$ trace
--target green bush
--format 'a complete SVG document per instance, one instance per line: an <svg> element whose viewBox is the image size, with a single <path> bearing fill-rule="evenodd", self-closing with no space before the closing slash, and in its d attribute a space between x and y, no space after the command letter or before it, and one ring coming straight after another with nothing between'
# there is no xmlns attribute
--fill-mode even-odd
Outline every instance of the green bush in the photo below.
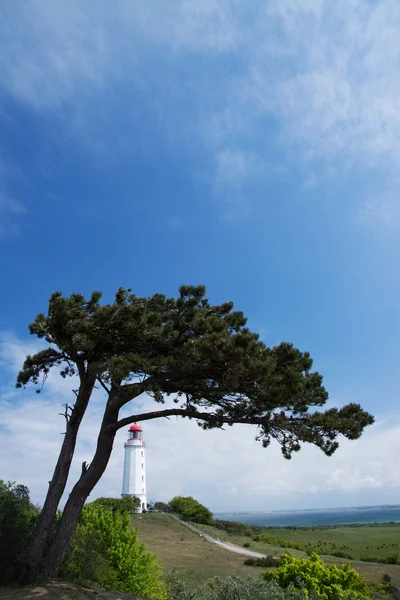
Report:
<svg viewBox="0 0 400 600"><path fill-rule="evenodd" d="M20 560L38 516L38 510L30 502L29 491L26 486L13 483L6 483L0 479L0 582L5 583L17 577Z"/></svg>
<svg viewBox="0 0 400 600"><path fill-rule="evenodd" d="M96 499L92 504L96 505L100 505L113 511L122 512L137 513L140 508L141 504L140 500L137 496L126 495L122 498L117 498L101 497Z"/></svg>
<svg viewBox="0 0 400 600"><path fill-rule="evenodd" d="M189 497L176 496L170 501L169 505L172 512L176 513L185 520L191 521L202 524L210 524L212 520L212 513L204 506L193 498Z"/></svg>
<svg viewBox="0 0 400 600"><path fill-rule="evenodd" d="M167 600L167 590L161 578L161 571L155 555L147 551L145 545L138 540L137 532L130 527L130 516L129 511L113 510L98 503L94 502L84 507L75 535L71 551L63 568L62 576L70 580L76 581L82 584L93 583L104 589L140 595L161 600Z"/></svg>
<svg viewBox="0 0 400 600"><path fill-rule="evenodd" d="M294 586L299 589L304 588L308 594L314 594L325 600L337 600L350 597L354 600L363 600L371 597L370 590L362 577L347 564L341 566L329 565L325 567L323 562L317 554L313 553L309 559L297 559L286 553L281 558L281 565L277 570L263 573L263 578L267 581L274 581L284 588Z"/></svg>
<svg viewBox="0 0 400 600"><path fill-rule="evenodd" d="M330 555L339 558L341 558L351 560L353 559L353 556L351 554L341 551L332 551Z"/></svg>
<svg viewBox="0 0 400 600"><path fill-rule="evenodd" d="M195 590L190 589L181 581L175 582L171 589L170 600L323 600L324 596L315 592L311 592L304 587L302 589L296 581L296 587L290 585L285 588L279 586L276 582L272 581L268 582L258 577L251 577L241 578L232 576L225 578L217 577L209 581L204 585ZM354 600L361 598L361 596L354 595L353 589L332 597L336 600ZM367 597L376 600L386 600L390 597L378 592L377 594Z"/></svg>
<svg viewBox="0 0 400 600"><path fill-rule="evenodd" d="M156 501L153 506L154 510L164 512L169 512L170 510L169 504L166 503L161 501Z"/></svg>
<svg viewBox="0 0 400 600"><path fill-rule="evenodd" d="M281 563L281 559L277 557L270 556L266 556L261 558L249 558L244 561L244 565L249 566L262 567L266 568L271 567L278 567Z"/></svg>
<svg viewBox="0 0 400 600"><path fill-rule="evenodd" d="M397 552L395 552L385 558L376 556L361 556L360 560L366 562L395 565L400 565L400 554Z"/></svg>
<svg viewBox="0 0 400 600"><path fill-rule="evenodd" d="M266 533L257 534L253 539L258 542L263 542L275 546L285 548L289 548L307 552L310 554L315 551L314 547L300 542L294 541L285 540L276 536L272 534Z"/></svg>
<svg viewBox="0 0 400 600"><path fill-rule="evenodd" d="M285 590L281 589L275 582L267 582L259 577L251 577L241 578L233 576L225 578L216 577L194 591L187 588L183 582L179 581L172 587L171 591L170 600L315 600L311 597L309 598L303 591L296 590L292 587Z"/></svg>
<svg viewBox="0 0 400 600"><path fill-rule="evenodd" d="M231 521L221 520L213 520L212 525L217 529L225 531L230 535L254 537L255 527L244 523Z"/></svg>

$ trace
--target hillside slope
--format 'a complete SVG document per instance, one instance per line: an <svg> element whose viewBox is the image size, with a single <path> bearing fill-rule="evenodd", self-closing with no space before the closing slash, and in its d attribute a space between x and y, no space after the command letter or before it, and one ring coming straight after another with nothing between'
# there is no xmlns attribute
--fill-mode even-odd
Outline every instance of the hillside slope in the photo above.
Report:
<svg viewBox="0 0 400 600"><path fill-rule="evenodd" d="M193 585L200 584L217 575L225 576L235 574L239 575L260 574L263 569L247 567L243 564L245 557L227 551L205 540L167 515L155 513L133 515L132 521L133 527L138 527L140 539L145 542L150 551L158 555L162 563L164 573L167 578L176 577L181 578Z"/></svg>
<svg viewBox="0 0 400 600"><path fill-rule="evenodd" d="M191 531L168 515L156 513L133 515L132 521L133 527L138 527L140 539L145 542L150 550L158 555L161 560L164 573L167 578L178 577L183 579L192 585L197 585L216 575L226 576L233 574L241 575L260 574L264 569L247 567L243 564L245 557L230 552L207 541ZM350 561L353 567L368 578L378 582L382 579L383 574L389 574L392 579L393 583L400 584L400 566L389 565ZM240 546L247 542L251 542L251 549L262 553L276 556L282 554L283 548L270 545L253 543L248 537L240 536L230 536L226 532L202 525L198 526L210 535ZM326 562L347 562L333 557L325 556ZM296 556L306 556L305 553L294 550L288 550ZM323 538L325 532L321 531L319 535Z"/></svg>

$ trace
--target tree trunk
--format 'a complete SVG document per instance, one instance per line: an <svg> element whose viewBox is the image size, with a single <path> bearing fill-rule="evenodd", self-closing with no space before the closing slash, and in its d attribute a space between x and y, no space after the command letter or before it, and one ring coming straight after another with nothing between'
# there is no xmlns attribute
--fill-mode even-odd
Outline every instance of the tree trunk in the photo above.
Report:
<svg viewBox="0 0 400 600"><path fill-rule="evenodd" d="M54 538L46 555L44 563L44 574L48 577L57 577L66 556L71 546L73 538L81 512L87 498L105 471L111 454L116 433L115 425L118 418L119 407L111 406L111 401L109 400L104 416L98 439L96 451L92 462L88 468L83 470L80 478L74 487L65 506L61 520Z"/></svg>
<svg viewBox="0 0 400 600"><path fill-rule="evenodd" d="M81 384L77 399L68 422L64 439L53 475L51 479L45 501L27 549L23 574L23 578L27 579L36 577L38 573L51 537L60 500L65 489L76 444L77 434L94 386L94 380Z"/></svg>

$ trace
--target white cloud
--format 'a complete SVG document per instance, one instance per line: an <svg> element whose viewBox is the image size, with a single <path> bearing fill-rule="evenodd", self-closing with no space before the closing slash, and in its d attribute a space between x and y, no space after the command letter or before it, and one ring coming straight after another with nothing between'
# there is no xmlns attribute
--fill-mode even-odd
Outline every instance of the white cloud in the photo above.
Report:
<svg viewBox="0 0 400 600"><path fill-rule="evenodd" d="M349 2L308 2L270 3L266 12L268 19L268 38L275 40L275 45L268 43L259 64L255 66L247 97L263 110L273 109L282 119L286 141L294 145L300 144L310 158L317 156L337 157L343 154L350 162L375 164L390 160L393 164L398 160L400 148L399 137L400 128L399 105L400 78L396 67L400 56L399 32L400 10L398 3L389 0L373 3L362 0L353 0ZM275 91L269 84L262 59L276 59ZM278 34L272 35L273 28L283 36L282 45L277 42Z"/></svg>
<svg viewBox="0 0 400 600"><path fill-rule="evenodd" d="M14 378L22 367L25 357L29 354L34 354L48 345L44 342L42 342L35 338L22 342L11 333L0 331L0 363ZM59 396L67 398L71 398L71 390L77 385L77 377L62 378L54 368L50 372L46 380L46 387L50 392L55 393ZM37 388L41 388L41 383L39 383Z"/></svg>
<svg viewBox="0 0 400 600"><path fill-rule="evenodd" d="M380 423L371 427L358 442L344 440L336 454L330 458L308 445L290 461L286 461L275 444L265 451L255 439L255 429L249 426L228 427L225 431L202 431L195 422L173 418L144 422L143 427L148 448L147 472L149 498L167 500L176 494L193 495L215 510L295 508L352 504L370 504L384 502L395 502L400 490L400 468L397 458L400 451L400 423L391 420L390 424ZM65 381L55 375L54 380L48 379L51 386L40 395L33 394L28 390L19 390L11 399L1 395L0 410L1 433L0 458L0 476L4 479L17 480L30 486L34 500L42 502L55 464L62 439L64 420L58 414L67 395ZM91 461L101 418L103 395L98 391L83 421L66 494L79 475L82 461ZM112 456L105 474L92 494L92 498L102 495L119 496L122 483L123 445L127 431L122 429L117 435ZM3 357L3 367L9 355L10 373L15 371L17 360L28 346L15 338L10 347L8 338L5 346L11 351ZM142 397L128 409L131 413L154 409L154 401L146 397Z"/></svg>
<svg viewBox="0 0 400 600"><path fill-rule="evenodd" d="M306 185L313 185L327 173L345 178L351 169L378 169L377 175L390 181L396 169L400 153L400 77L398 66L400 55L400 5L394 0L353 0L334 2L315 0L244 4L231 0L215 0L166 3L156 0L146 3L55 3L50 0L10 3L1 25L1 53L6 56L0 75L0 85L17 100L36 110L53 113L67 107L64 117L70 135L79 136L82 144L95 150L109 147L98 138L110 136L108 94L117 94L112 101L126 113L126 129L135 105L128 101L127 90L118 96L118 82L129 82L133 89L147 91L168 137L189 143L205 144L215 168L215 190L228 198L233 182L248 182L269 168L271 148L276 145L285 150L288 164L296 164ZM220 58L229 66L213 76L212 68ZM368 216L382 221L382 210L370 210ZM276 134L266 134L266 122L273 123ZM178 107L183 105L186 112L182 120ZM206 66L196 68L193 57ZM119 142L128 146L119 130ZM385 207L385 220L391 220Z"/></svg>

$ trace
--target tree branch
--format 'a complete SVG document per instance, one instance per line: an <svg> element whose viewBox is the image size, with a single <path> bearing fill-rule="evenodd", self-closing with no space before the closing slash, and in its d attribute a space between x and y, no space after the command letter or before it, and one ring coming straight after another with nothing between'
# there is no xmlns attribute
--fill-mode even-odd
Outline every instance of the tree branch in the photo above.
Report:
<svg viewBox="0 0 400 600"><path fill-rule="evenodd" d="M66 404L62 404L62 405L64 408L65 409L63 413L59 413L59 415L64 417L66 422L66 431L62 434L65 435L67 430L69 420L70 420L71 413L73 409L68 403L64 403Z"/></svg>
<svg viewBox="0 0 400 600"><path fill-rule="evenodd" d="M97 377L97 381L98 380L100 384L109 396L110 392L110 389L108 388L107 387L104 383L100 377Z"/></svg>
<svg viewBox="0 0 400 600"><path fill-rule="evenodd" d="M197 419L212 423L231 424L243 424L266 425L266 421L270 422L270 418L256 417L258 418L232 418L221 415L217 415L213 413L207 413L179 408L174 408L161 411L155 411L127 417L118 421L112 429L117 430L135 422L145 421L157 418L164 418L174 416L178 416Z"/></svg>

